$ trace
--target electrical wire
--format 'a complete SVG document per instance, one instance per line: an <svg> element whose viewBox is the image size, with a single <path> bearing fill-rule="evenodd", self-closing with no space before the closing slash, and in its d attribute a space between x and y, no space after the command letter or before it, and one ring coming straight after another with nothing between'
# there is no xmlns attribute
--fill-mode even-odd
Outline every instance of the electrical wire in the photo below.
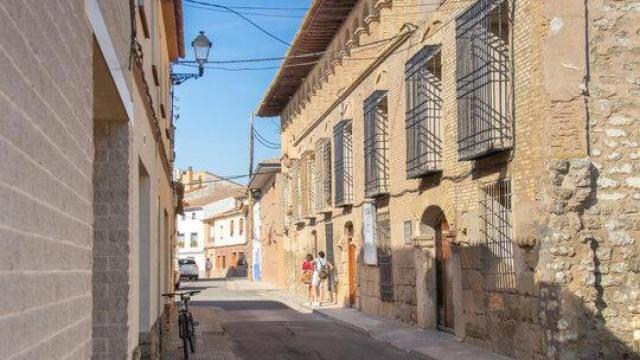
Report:
<svg viewBox="0 0 640 360"><path fill-rule="evenodd" d="M251 16L255 16L273 18L278 18L301 20L304 16L288 15L283 14L263 13L238 11L238 13L245 15ZM204 10L213 12L224 13L229 13L229 11L227 10L209 7L200 6L198 5L184 4L183 6L188 8Z"/></svg>
<svg viewBox="0 0 640 360"><path fill-rule="evenodd" d="M268 31L250 19L245 16L241 13L229 7L221 5L208 3L206 2L195 0L183 0L183 1L209 7L224 9L235 14L246 21L259 30L268 36L277 41L289 47L291 44Z"/></svg>
<svg viewBox="0 0 640 360"><path fill-rule="evenodd" d="M273 147L280 147L280 144L268 140L254 129L254 135L259 139L260 139L263 144L266 144Z"/></svg>
<svg viewBox="0 0 640 360"><path fill-rule="evenodd" d="M244 178L249 177L249 175L247 174L243 174L241 175L234 175L222 177L220 177L216 179L205 180L188 183L182 183L183 185L188 186L197 185L205 183L211 183L223 181L227 181Z"/></svg>

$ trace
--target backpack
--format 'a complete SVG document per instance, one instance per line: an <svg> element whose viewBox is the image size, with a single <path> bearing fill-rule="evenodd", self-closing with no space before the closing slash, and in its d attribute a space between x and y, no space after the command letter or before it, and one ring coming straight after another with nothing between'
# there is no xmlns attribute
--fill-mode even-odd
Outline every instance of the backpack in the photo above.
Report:
<svg viewBox="0 0 640 360"><path fill-rule="evenodd" d="M324 264L320 263L321 265L319 273L319 278L322 279L326 279L328 276L327 263L325 262Z"/></svg>

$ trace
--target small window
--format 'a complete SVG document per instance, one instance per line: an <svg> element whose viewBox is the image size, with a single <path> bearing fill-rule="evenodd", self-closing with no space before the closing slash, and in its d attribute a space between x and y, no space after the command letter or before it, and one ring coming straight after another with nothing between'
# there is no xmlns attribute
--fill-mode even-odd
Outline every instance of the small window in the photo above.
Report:
<svg viewBox="0 0 640 360"><path fill-rule="evenodd" d="M234 220L230 220L230 224L229 231L230 236L234 236L234 229L235 223L234 225Z"/></svg>
<svg viewBox="0 0 640 360"><path fill-rule="evenodd" d="M515 288L515 270L513 254L512 229L511 184L509 179L504 179L482 188L482 197L481 204L483 219L484 247L483 253L485 280L485 289L491 291L507 290Z"/></svg>
<svg viewBox="0 0 640 360"><path fill-rule="evenodd" d="M241 217L241 219L239 219L239 226L238 231L239 235L243 235L244 229L244 221Z"/></svg>
<svg viewBox="0 0 640 360"><path fill-rule="evenodd" d="M178 232L177 235L177 239L176 237L177 242L177 246L180 248L184 248L185 242L185 237L184 233Z"/></svg>
<svg viewBox="0 0 640 360"><path fill-rule="evenodd" d="M198 245L198 234L197 232L194 232L190 233L190 246L193 247L197 247Z"/></svg>
<svg viewBox="0 0 640 360"><path fill-rule="evenodd" d="M191 217L192 219L196 219L196 212L193 212Z"/></svg>

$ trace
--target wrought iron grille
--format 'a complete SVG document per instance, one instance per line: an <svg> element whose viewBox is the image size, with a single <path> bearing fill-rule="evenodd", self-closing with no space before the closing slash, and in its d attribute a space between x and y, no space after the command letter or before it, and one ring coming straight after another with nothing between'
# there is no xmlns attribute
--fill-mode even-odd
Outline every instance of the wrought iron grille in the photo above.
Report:
<svg viewBox="0 0 640 360"><path fill-rule="evenodd" d="M317 213L331 211L331 165L331 141L327 138L323 138L316 143L315 160L315 171L316 169L315 181L316 199L315 203L316 207L315 209Z"/></svg>
<svg viewBox="0 0 640 360"><path fill-rule="evenodd" d="M313 217L315 206L315 188L314 177L315 179L314 155L312 151L308 151L303 154L301 161L300 174L301 209L301 218Z"/></svg>
<svg viewBox="0 0 640 360"><path fill-rule="evenodd" d="M442 138L441 131L442 91L440 46L426 46L410 59L405 65L406 112L407 174L408 179L418 178L424 175L442 170Z"/></svg>
<svg viewBox="0 0 640 360"><path fill-rule="evenodd" d="M365 197L376 197L388 193L389 189L389 174L388 143L389 129L388 120L387 91L377 90L364 101L364 133L365 139L364 143L365 161Z"/></svg>
<svg viewBox="0 0 640 360"><path fill-rule="evenodd" d="M326 223L325 226L325 230L326 250L326 254L327 260L333 264L335 264L334 248L333 231L333 223Z"/></svg>
<svg viewBox="0 0 640 360"><path fill-rule="evenodd" d="M335 207L350 206L353 202L353 154L352 131L352 120L343 120L334 126L334 141L335 193Z"/></svg>
<svg viewBox="0 0 640 360"><path fill-rule="evenodd" d="M510 89L509 42L510 23L508 10L508 0L479 0L456 19L457 70L458 134L458 152L461 160L474 160L512 147L512 131L510 110L511 106L509 97L512 93Z"/></svg>
<svg viewBox="0 0 640 360"><path fill-rule="evenodd" d="M301 160L293 160L291 169L292 193L292 203L291 201L292 209L292 222L297 223L302 219L301 212L302 199L301 192Z"/></svg>
<svg viewBox="0 0 640 360"><path fill-rule="evenodd" d="M511 183L509 179L504 179L482 188L482 198L481 202L483 221L483 231L485 239L483 255L485 276L485 289L490 291L514 289L515 285L515 271L513 254L512 231Z"/></svg>
<svg viewBox="0 0 640 360"><path fill-rule="evenodd" d="M288 218L288 213L290 204L289 197L289 179L286 173L279 177L280 179L281 192L280 197L280 209L281 223L285 229L289 226Z"/></svg>
<svg viewBox="0 0 640 360"><path fill-rule="evenodd" d="M377 234L378 239L377 260L379 269L380 281L380 296L382 301L389 302L394 302L394 296L393 267L392 261L390 223L390 214L388 212L377 214Z"/></svg>

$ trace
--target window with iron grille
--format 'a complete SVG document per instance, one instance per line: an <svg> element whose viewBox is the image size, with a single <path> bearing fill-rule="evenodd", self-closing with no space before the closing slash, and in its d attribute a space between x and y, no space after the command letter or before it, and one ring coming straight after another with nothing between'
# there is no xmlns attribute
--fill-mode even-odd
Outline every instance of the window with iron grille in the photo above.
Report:
<svg viewBox="0 0 640 360"><path fill-rule="evenodd" d="M364 133L365 169L365 197L377 197L388 193L389 189L388 131L389 132L388 118L387 91L377 90L364 101Z"/></svg>
<svg viewBox="0 0 640 360"><path fill-rule="evenodd" d="M391 246L390 225L390 216L389 212L377 214L376 218L377 224L377 238L378 242L377 257L377 262L379 269L380 280L379 287L381 300L387 302L394 302L394 292L393 269Z"/></svg>
<svg viewBox="0 0 640 360"><path fill-rule="evenodd" d="M342 120L334 126L334 141L335 193L335 207L350 206L353 202L353 155L352 132L352 120Z"/></svg>
<svg viewBox="0 0 640 360"><path fill-rule="evenodd" d="M315 160L315 206L316 213L319 213L331 211L331 173L331 141L327 138L323 138L316 143Z"/></svg>
<svg viewBox="0 0 640 360"><path fill-rule="evenodd" d="M281 190L280 203L280 209L281 223L284 228L287 228L289 224L289 220L288 213L290 205L289 188L289 179L288 174L285 173L278 177L280 181Z"/></svg>
<svg viewBox="0 0 640 360"><path fill-rule="evenodd" d="M512 93L510 86L509 34L510 30L508 0L479 0L456 19L457 71L458 135L458 151L460 160L475 160L512 147L512 122L510 97Z"/></svg>
<svg viewBox="0 0 640 360"><path fill-rule="evenodd" d="M515 285L515 273L513 253L512 232L511 184L509 179L504 179L482 188L482 198L481 202L483 221L482 231L485 237L483 254L485 277L485 288L491 291L513 289Z"/></svg>
<svg viewBox="0 0 640 360"><path fill-rule="evenodd" d="M291 216L293 223L299 223L302 219L301 212L301 208L302 198L300 188L301 190L301 178L300 174L301 170L301 160L293 160L291 168L291 185L292 189L291 194L291 202L292 212Z"/></svg>
<svg viewBox="0 0 640 360"><path fill-rule="evenodd" d="M308 218L314 216L315 202L315 168L314 153L311 151L307 151L302 156L300 170L300 176L301 210L300 214L301 218Z"/></svg>
<svg viewBox="0 0 640 360"><path fill-rule="evenodd" d="M440 46L430 45L422 49L405 64L406 114L407 170L407 178L412 179L442 170L442 147L441 124L442 94Z"/></svg>

